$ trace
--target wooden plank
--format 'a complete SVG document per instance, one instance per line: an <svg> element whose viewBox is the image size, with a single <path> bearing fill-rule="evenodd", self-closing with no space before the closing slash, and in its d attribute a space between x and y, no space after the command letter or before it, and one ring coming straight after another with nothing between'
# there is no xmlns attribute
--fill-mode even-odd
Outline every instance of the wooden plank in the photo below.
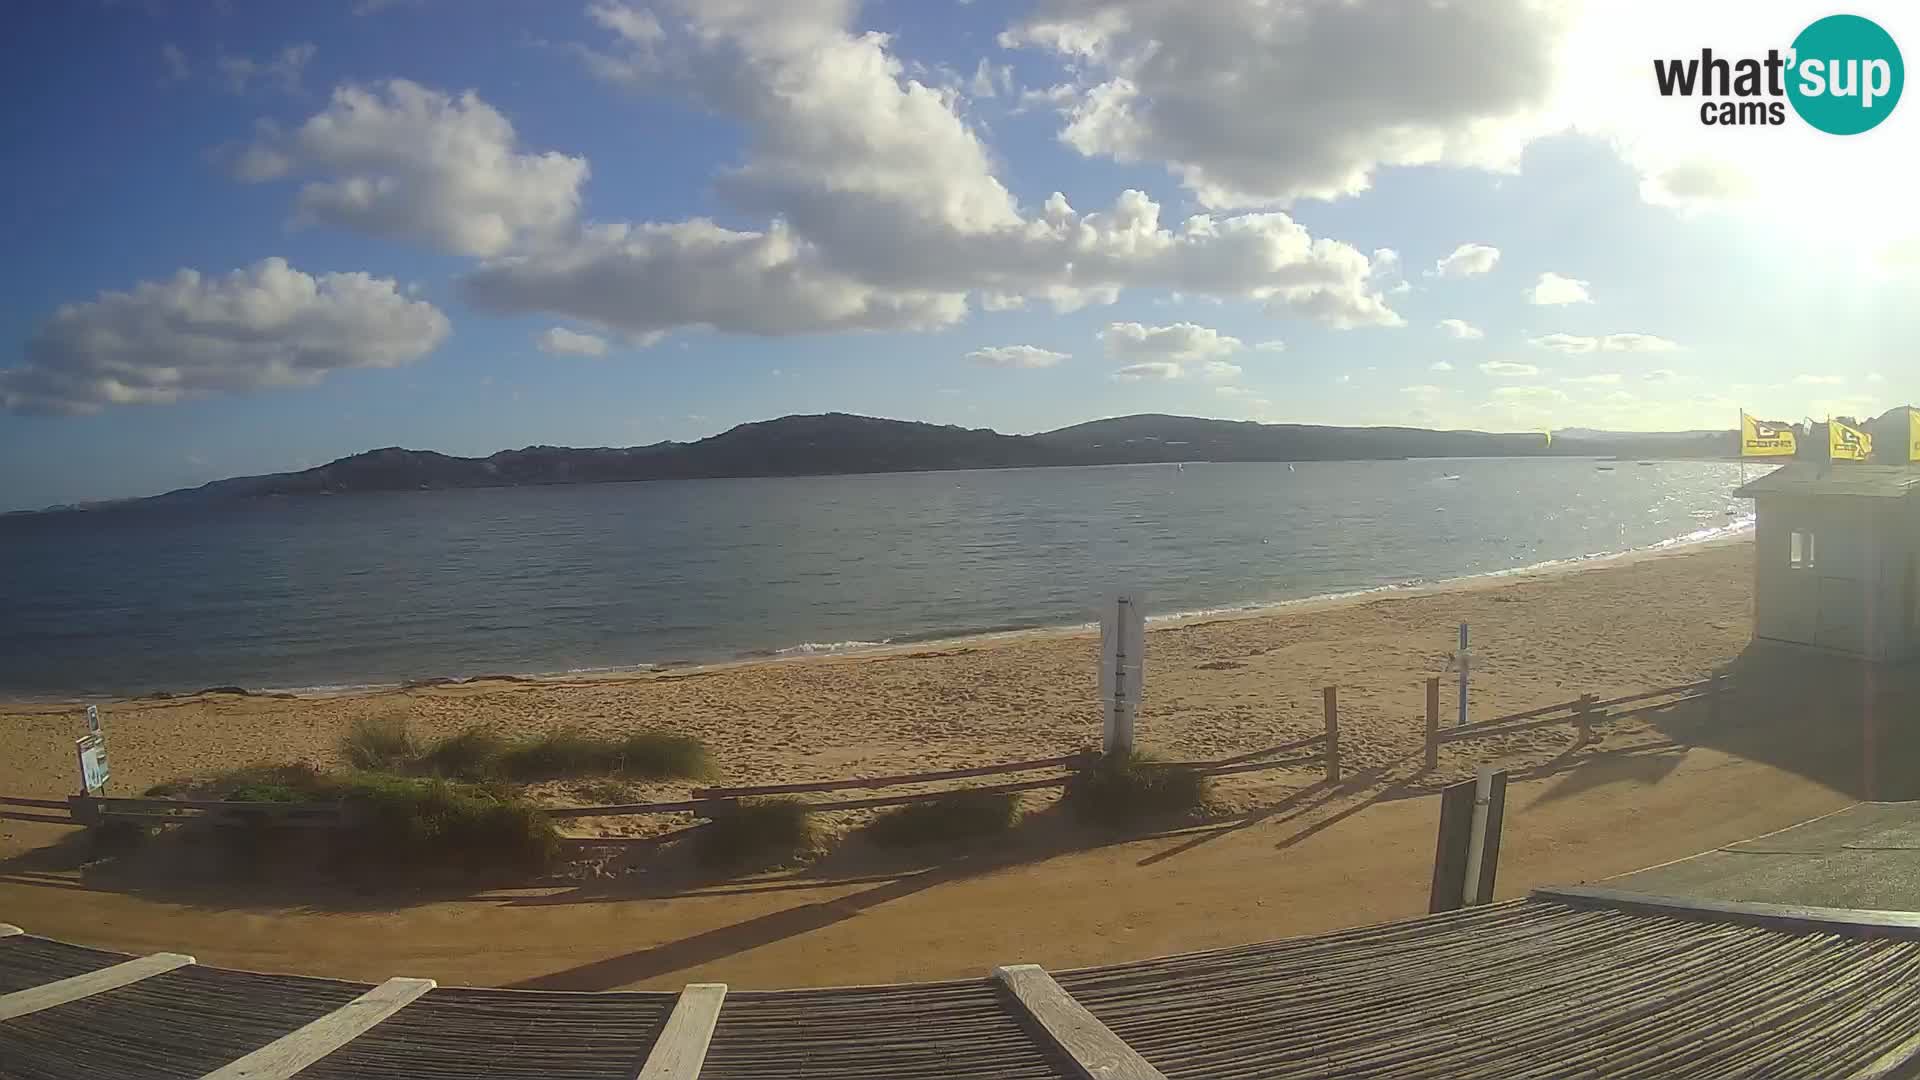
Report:
<svg viewBox="0 0 1920 1080"><path fill-rule="evenodd" d="M1021 1010L1059 1050L1075 1063L1081 1080L1165 1080L1165 1076L1075 1000L1041 966L1027 964L998 967L994 977L1008 989Z"/></svg>
<svg viewBox="0 0 1920 1080"><path fill-rule="evenodd" d="M202 1080L281 1080L294 1075L348 1043L436 986L434 979L391 978L343 1006L205 1076Z"/></svg>
<svg viewBox="0 0 1920 1080"><path fill-rule="evenodd" d="M1426 697L1424 763L1425 768L1430 771L1436 769L1439 743L1438 713L1439 709L1439 677L1429 677L1426 682Z"/></svg>
<svg viewBox="0 0 1920 1080"><path fill-rule="evenodd" d="M9 924L0 923L0 938L8 937L23 934L22 928Z"/></svg>
<svg viewBox="0 0 1920 1080"><path fill-rule="evenodd" d="M271 814L326 813L339 814L342 805L337 802L246 802L200 799L132 798L74 796L65 805L69 807L76 803L88 804L97 811L109 814L124 811L173 811L182 810L224 812L247 812Z"/></svg>
<svg viewBox="0 0 1920 1080"><path fill-rule="evenodd" d="M543 811L548 818L555 820L611 816L644 815L694 811L707 806L712 800L696 799L674 802L550 808Z"/></svg>
<svg viewBox="0 0 1920 1080"><path fill-rule="evenodd" d="M722 983L688 984L680 994L673 1009L639 1073L637 1080L698 1080L727 991L727 985Z"/></svg>
<svg viewBox="0 0 1920 1080"><path fill-rule="evenodd" d="M1833 908L1673 897L1586 886L1567 886L1534 889L1533 898L1586 907L1597 907L1759 926L1767 928L1860 937L1920 940L1920 912Z"/></svg>
<svg viewBox="0 0 1920 1080"><path fill-rule="evenodd" d="M945 796L964 793L997 794L1064 786L1072 781L1072 777L1054 777L1034 780L932 792L850 799L808 804L809 811L821 812L899 805L937 799Z"/></svg>
<svg viewBox="0 0 1920 1080"><path fill-rule="evenodd" d="M1048 768L1072 767L1088 763L1094 756L1090 751L1058 757L958 769L878 777L749 787L697 789L693 794L702 799L732 798L827 791L851 788L871 788L983 776L1009 772L1031 771Z"/></svg>
<svg viewBox="0 0 1920 1080"><path fill-rule="evenodd" d="M1658 697L1703 693L1711 690L1713 680L1709 679L1694 683L1646 691L1621 697L1595 702L1596 707L1604 708L1646 700Z"/></svg>
<svg viewBox="0 0 1920 1080"><path fill-rule="evenodd" d="M0 796L0 804L49 809L64 810L70 808L67 799L46 799L11 796Z"/></svg>
<svg viewBox="0 0 1920 1080"><path fill-rule="evenodd" d="M1434 865L1430 891L1429 914L1457 910L1465 906L1467 868L1475 795L1476 781L1465 781L1442 788Z"/></svg>
<svg viewBox="0 0 1920 1080"><path fill-rule="evenodd" d="M156 953L90 972L0 996L0 1021L12 1019L109 991L195 962L193 956L171 953Z"/></svg>

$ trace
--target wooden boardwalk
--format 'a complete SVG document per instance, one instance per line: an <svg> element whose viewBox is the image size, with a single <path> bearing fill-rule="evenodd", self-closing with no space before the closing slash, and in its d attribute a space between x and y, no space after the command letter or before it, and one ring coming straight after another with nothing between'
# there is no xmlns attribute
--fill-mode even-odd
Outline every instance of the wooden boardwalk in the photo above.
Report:
<svg viewBox="0 0 1920 1080"><path fill-rule="evenodd" d="M1524 900L1323 935L1074 971L1012 965L980 979L890 986L743 992L705 983L681 993L525 991L436 987L422 979L371 984L217 969L166 953L157 962L0 930L0 1075L12 1080L75 1080L100 1077L553 1078L560 1080L1062 1080L1214 1080L1340 1076L1371 1077L1920 1077L1920 918L1905 914L1677 900L1593 889L1543 890Z"/></svg>

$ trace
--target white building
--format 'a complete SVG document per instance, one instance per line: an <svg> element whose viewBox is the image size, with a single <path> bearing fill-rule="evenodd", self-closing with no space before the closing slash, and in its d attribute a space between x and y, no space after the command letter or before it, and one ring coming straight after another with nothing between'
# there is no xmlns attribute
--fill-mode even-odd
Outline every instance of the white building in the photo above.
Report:
<svg viewBox="0 0 1920 1080"><path fill-rule="evenodd" d="M1897 661L1920 657L1920 471L1912 467L1796 462L1738 488L1736 495L1755 499L1756 516L1755 637L1809 645L1879 661Z"/></svg>

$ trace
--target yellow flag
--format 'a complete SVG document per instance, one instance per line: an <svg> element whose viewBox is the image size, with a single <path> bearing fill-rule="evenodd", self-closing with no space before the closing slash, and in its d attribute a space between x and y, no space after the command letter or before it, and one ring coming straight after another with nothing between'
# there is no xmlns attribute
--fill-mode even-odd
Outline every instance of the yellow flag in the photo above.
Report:
<svg viewBox="0 0 1920 1080"><path fill-rule="evenodd" d="M1741 456L1753 457L1794 456L1797 446L1794 432L1788 425L1758 420L1741 411Z"/></svg>
<svg viewBox="0 0 1920 1080"><path fill-rule="evenodd" d="M1920 462L1920 409L1909 407L1908 411L1909 421L1909 463Z"/></svg>
<svg viewBox="0 0 1920 1080"><path fill-rule="evenodd" d="M1830 459L1834 461L1866 462L1871 454L1871 437L1865 432L1830 418L1828 424L1830 439Z"/></svg>

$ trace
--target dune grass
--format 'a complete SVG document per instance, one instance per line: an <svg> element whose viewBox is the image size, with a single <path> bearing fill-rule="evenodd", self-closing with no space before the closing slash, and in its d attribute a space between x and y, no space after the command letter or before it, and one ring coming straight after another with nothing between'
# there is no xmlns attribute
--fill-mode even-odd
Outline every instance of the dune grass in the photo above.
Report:
<svg viewBox="0 0 1920 1080"><path fill-rule="evenodd" d="M484 726L472 726L422 746L402 724L380 721L356 723L342 741L342 754L355 768L365 771L428 776L471 782L506 780L525 782L558 779L600 777L632 780L695 779L710 775L711 766L704 744L695 737L659 731L641 731L615 736L595 735L576 728L561 728L511 740Z"/></svg>
<svg viewBox="0 0 1920 1080"><path fill-rule="evenodd" d="M355 721L341 743L342 754L353 768L366 771L401 771L408 763L420 758L422 749L404 718L386 717L382 718L363 718Z"/></svg>
<svg viewBox="0 0 1920 1080"><path fill-rule="evenodd" d="M736 809L717 818L695 833L695 857L704 866L723 866L753 859L770 861L797 855L813 847L817 837L807 806L802 800L788 796L741 800Z"/></svg>
<svg viewBox="0 0 1920 1080"><path fill-rule="evenodd" d="M956 791L926 802L909 804L878 814L867 827L867 833L875 843L886 847L963 846L1008 833L1017 823L1020 817L1016 794L1007 792L991 793Z"/></svg>
<svg viewBox="0 0 1920 1080"><path fill-rule="evenodd" d="M1159 765L1152 756L1137 751L1125 754L1109 754L1089 769L1078 773L1067 785L1064 797L1067 805L1084 821L1108 827L1127 827L1193 812L1204 806L1210 786L1206 777L1192 770Z"/></svg>

